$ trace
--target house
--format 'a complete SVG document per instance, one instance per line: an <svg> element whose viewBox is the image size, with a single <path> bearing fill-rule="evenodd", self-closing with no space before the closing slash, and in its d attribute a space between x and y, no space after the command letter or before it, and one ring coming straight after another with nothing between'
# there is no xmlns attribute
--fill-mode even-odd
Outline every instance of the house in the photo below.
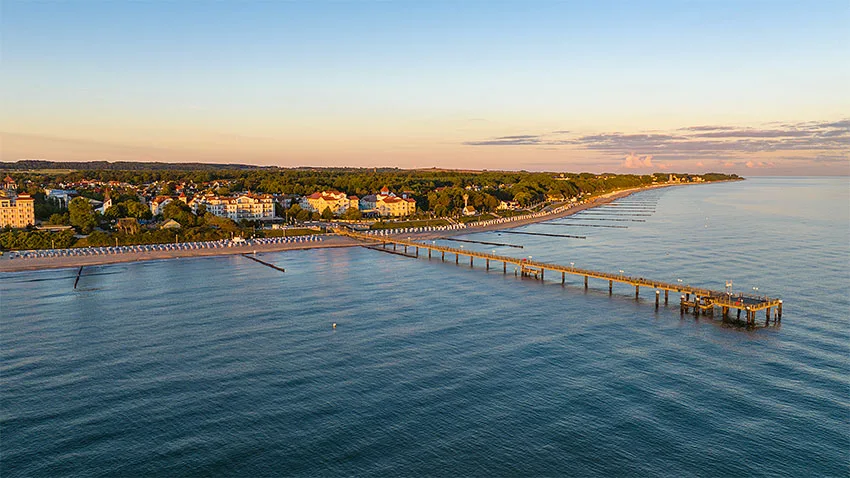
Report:
<svg viewBox="0 0 850 478"><path fill-rule="evenodd" d="M160 226L160 229L178 229L182 228L181 224L175 220L174 219L170 219Z"/></svg>
<svg viewBox="0 0 850 478"><path fill-rule="evenodd" d="M468 205L463 208L462 212L464 216L472 216L476 214L476 210L475 210L474 206Z"/></svg>
<svg viewBox="0 0 850 478"><path fill-rule="evenodd" d="M161 215L164 207L168 204L173 201L173 198L166 196L156 196L150 203L150 209L153 216Z"/></svg>
<svg viewBox="0 0 850 478"><path fill-rule="evenodd" d="M24 228L35 224L34 207L34 199L27 194L22 194L15 196L10 194L9 190L5 189L0 192L0 227Z"/></svg>
<svg viewBox="0 0 850 478"><path fill-rule="evenodd" d="M496 208L499 210L515 210L520 208L520 204L516 201L510 200L512 201L500 201L500 205Z"/></svg>
<svg viewBox="0 0 850 478"><path fill-rule="evenodd" d="M7 175L5 179L4 178L3 188L7 193L11 193L11 195L15 195L14 194L17 190L17 185L14 179Z"/></svg>

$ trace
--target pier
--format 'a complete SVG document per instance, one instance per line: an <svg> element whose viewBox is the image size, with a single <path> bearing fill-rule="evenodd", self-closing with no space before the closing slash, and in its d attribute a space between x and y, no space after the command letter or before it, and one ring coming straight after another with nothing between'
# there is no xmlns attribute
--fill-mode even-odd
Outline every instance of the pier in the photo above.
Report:
<svg viewBox="0 0 850 478"><path fill-rule="evenodd" d="M735 321L744 324L749 328L764 327L781 324L783 303L781 299L732 293L649 279L536 261L530 259L505 256L386 236L377 237L339 229L337 233L369 242L367 248L391 252L411 258L420 258L420 250L426 251L429 260L438 255L442 263L446 261L446 255L460 265L460 257L464 257L464 264L468 258L469 267L474 267L475 260L483 261L485 270L489 271L492 266L502 265L502 273L507 275L509 265L514 266L514 274L543 281L547 273L556 277L560 272L560 283L565 286L567 276L576 276L583 280L583 287L587 291L591 279L607 282L609 295L613 294L613 284L623 284L634 288L635 301L640 298L641 287L653 291L655 307L659 307L663 296L664 306L668 305L671 292L679 295L679 307L682 315L688 314L714 316L718 310L723 322L731 321L730 312L735 311ZM742 322L742 312L746 316ZM404 252L398 250L400 246Z"/></svg>

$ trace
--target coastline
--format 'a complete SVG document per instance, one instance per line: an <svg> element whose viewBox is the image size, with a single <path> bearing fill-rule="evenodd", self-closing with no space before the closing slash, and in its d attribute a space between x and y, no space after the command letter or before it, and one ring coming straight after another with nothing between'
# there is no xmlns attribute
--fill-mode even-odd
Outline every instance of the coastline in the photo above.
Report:
<svg viewBox="0 0 850 478"><path fill-rule="evenodd" d="M363 242L349 237L334 235L326 235L321 242L309 243L260 244L240 246L224 249L205 249L170 251L132 252L106 256L62 257L53 257L22 259L9 259L8 255L0 256L0 273L10 273L36 270L70 268L142 261L230 255L258 252L276 252L307 249L349 247L362 246ZM668 184L629 189L613 192L597 198L591 202L573 207L557 213L508 222L441 231L432 231L408 234L412 240L434 240L440 238L514 228L565 217L602 205L638 192L669 187L716 183L726 181L714 181L705 183Z"/></svg>

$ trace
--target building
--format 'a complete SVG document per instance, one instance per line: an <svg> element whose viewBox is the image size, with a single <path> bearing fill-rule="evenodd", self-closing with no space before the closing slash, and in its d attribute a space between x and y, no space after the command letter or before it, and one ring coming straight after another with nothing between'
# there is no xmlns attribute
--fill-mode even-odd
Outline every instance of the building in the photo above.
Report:
<svg viewBox="0 0 850 478"><path fill-rule="evenodd" d="M6 189L0 193L0 227L24 228L35 224L34 205L34 199L27 194L21 194L17 196L9 195Z"/></svg>
<svg viewBox="0 0 850 478"><path fill-rule="evenodd" d="M381 216L390 216L395 217L411 215L416 212L416 201L410 196L412 193L407 192L398 197L385 186L380 190L378 194L364 196L360 201L360 209L365 213L375 213Z"/></svg>
<svg viewBox="0 0 850 478"><path fill-rule="evenodd" d="M387 196L377 195L376 209L379 215L396 217L414 214L416 210L416 201L411 198L401 198L393 196Z"/></svg>
<svg viewBox="0 0 850 478"><path fill-rule="evenodd" d="M499 210L515 210L520 208L520 204L516 201L510 200L512 201L500 201L500 205L496 208Z"/></svg>
<svg viewBox="0 0 850 478"><path fill-rule="evenodd" d="M189 203L196 215L203 204L207 212L236 221L244 219L249 220L266 220L275 218L275 204L273 196L265 194L264 195L244 194L236 196L218 196L211 194L193 198Z"/></svg>
<svg viewBox="0 0 850 478"><path fill-rule="evenodd" d="M322 213L325 209L329 208L334 215L338 215L343 213L350 208L359 208L359 200L357 196L349 196L341 192L330 190L332 191L325 191L317 192L305 197L302 203L302 208L315 212Z"/></svg>
<svg viewBox="0 0 850 478"><path fill-rule="evenodd" d="M68 205L72 198L78 195L78 191L71 189L47 189L46 192L48 198L52 200L57 202L62 207L67 208Z"/></svg>
<svg viewBox="0 0 850 478"><path fill-rule="evenodd" d="M17 185L14 179L7 175L3 183L3 188L10 197L15 194L17 190Z"/></svg>
<svg viewBox="0 0 850 478"><path fill-rule="evenodd" d="M173 198L166 196L157 196L149 204L152 215L156 216L162 214L164 207L168 204L173 201Z"/></svg>

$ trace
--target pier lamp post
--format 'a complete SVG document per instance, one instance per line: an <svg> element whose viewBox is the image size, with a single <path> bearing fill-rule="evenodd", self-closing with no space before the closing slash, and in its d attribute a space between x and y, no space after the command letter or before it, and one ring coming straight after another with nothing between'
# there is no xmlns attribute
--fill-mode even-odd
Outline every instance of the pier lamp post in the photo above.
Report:
<svg viewBox="0 0 850 478"><path fill-rule="evenodd" d="M624 270L619 270L620 275L622 278L624 271Z"/></svg>
<svg viewBox="0 0 850 478"><path fill-rule="evenodd" d="M571 268L573 271L574 269L574 264L575 264L574 262L570 262Z"/></svg>

